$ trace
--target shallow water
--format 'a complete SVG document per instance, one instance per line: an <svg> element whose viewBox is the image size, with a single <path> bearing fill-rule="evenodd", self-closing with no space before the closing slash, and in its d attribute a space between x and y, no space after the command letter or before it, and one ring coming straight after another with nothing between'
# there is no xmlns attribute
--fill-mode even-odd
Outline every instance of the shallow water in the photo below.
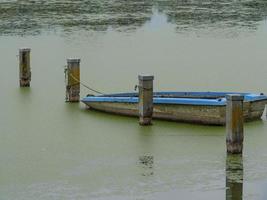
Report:
<svg viewBox="0 0 267 200"><path fill-rule="evenodd" d="M266 61L267 5L266 1L174 1L170 0L162 1L139 0L123 1L88 0L68 1L59 0L49 1L0 1L0 53L1 63L0 86L1 91L0 134L0 199L38 199L42 200L59 199L145 199L242 199L266 199L267 175L267 123L265 115L261 121L245 124L244 159L225 157L225 127L212 127L169 122L157 121L150 127L139 127L137 119L112 115L86 110L83 104L65 104L64 69L67 57L81 57L81 81L105 93L132 91L137 83L137 75L141 73L150 73L155 75L155 90L160 91L170 90L183 91L220 91L267 92L266 78L267 74ZM32 80L30 88L18 88L18 49L25 46L32 48ZM82 88L81 97L91 92Z"/></svg>

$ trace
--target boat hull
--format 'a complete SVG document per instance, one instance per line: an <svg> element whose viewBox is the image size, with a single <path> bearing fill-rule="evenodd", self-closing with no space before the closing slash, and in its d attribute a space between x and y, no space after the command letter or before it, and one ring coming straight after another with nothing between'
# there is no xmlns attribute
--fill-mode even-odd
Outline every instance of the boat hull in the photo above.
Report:
<svg viewBox="0 0 267 200"><path fill-rule="evenodd" d="M153 104L153 118L166 120L171 121L183 122L192 123L212 125L225 125L226 105L193 105L171 104ZM88 107L88 108L96 110L115 114L139 117L138 103L134 102L84 102ZM267 100L257 100L259 101L244 102L243 108L244 120L247 121L251 121L260 119L264 111L265 104L267 104Z"/></svg>

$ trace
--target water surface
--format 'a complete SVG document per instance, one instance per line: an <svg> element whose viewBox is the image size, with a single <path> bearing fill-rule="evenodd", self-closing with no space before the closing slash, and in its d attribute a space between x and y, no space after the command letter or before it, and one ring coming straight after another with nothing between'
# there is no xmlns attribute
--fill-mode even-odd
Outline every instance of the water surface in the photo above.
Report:
<svg viewBox="0 0 267 200"><path fill-rule="evenodd" d="M267 173L267 122L265 117L260 121L245 124L244 159L226 157L225 151L225 127L212 127L169 122L157 121L150 127L139 127L137 118L130 118L89 111L81 104L65 104L64 66L68 57L81 57L81 81L105 93L132 91L137 83L137 75L141 73L150 73L155 75L155 91L175 90L180 91L218 91L267 92L266 78L267 74L266 61L267 5L266 1L207 1L137 0L123 1L87 0L68 1L58 0L48 1L36 0L28 1L24 0L14 1L5 0L0 2L0 52L1 64L0 87L1 91L0 134L0 199L38 199L42 200L59 199L146 199L243 199L266 199ZM30 88L19 88L17 50L22 47L31 47L32 80ZM81 97L91 92L82 88Z"/></svg>

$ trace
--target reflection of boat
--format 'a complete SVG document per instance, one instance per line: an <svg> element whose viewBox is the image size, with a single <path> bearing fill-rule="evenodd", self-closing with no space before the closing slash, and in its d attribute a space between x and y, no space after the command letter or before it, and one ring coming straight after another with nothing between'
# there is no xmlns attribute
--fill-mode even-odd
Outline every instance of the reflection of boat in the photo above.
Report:
<svg viewBox="0 0 267 200"><path fill-rule="evenodd" d="M225 123L225 114L226 100L225 96L231 93L219 92L155 92L153 96L153 118L155 118L173 121L180 121L185 122L205 124L224 125ZM119 94L114 94L94 96L88 96L82 99L82 102L86 104L89 108L101 111L117 114L132 116L138 116L138 93L121 93ZM243 111L245 121L250 121L260 119L263 113L265 106L267 103L267 96L262 94L242 93L233 93L244 95L244 102Z"/></svg>

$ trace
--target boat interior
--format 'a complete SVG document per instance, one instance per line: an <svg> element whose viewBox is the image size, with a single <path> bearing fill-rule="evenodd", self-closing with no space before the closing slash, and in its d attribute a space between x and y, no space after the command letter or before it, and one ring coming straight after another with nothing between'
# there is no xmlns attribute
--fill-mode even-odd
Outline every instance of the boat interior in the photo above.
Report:
<svg viewBox="0 0 267 200"><path fill-rule="evenodd" d="M164 98L183 98L202 99L218 99L225 98L226 94L240 94L245 95L249 93L241 93L217 92L154 92L153 95L153 97ZM113 94L101 95L101 97L138 97L138 93L136 92L132 92L134 93L119 93Z"/></svg>

